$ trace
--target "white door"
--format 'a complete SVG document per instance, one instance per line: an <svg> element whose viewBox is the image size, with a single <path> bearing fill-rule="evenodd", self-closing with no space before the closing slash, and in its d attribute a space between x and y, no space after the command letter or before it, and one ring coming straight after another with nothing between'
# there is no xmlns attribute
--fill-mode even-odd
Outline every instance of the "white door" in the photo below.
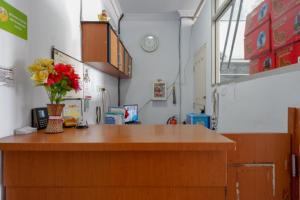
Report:
<svg viewBox="0 0 300 200"><path fill-rule="evenodd" d="M207 48L205 43L196 53L194 56L194 104L194 111L196 112L200 112L205 108L206 102L206 55L207 51L206 50Z"/></svg>

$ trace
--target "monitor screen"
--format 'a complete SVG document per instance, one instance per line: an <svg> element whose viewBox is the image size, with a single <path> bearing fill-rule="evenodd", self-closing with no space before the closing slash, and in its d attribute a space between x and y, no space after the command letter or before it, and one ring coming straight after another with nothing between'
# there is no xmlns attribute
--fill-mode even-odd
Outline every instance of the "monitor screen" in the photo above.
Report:
<svg viewBox="0 0 300 200"><path fill-rule="evenodd" d="M138 122L139 118L138 120L138 105L124 105L125 113L125 123L133 123Z"/></svg>

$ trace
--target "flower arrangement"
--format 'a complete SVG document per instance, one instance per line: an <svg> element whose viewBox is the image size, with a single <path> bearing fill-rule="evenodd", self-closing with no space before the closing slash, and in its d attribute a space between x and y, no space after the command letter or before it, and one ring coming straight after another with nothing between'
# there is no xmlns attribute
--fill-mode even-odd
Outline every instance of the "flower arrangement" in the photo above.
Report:
<svg viewBox="0 0 300 200"><path fill-rule="evenodd" d="M60 104L64 99L64 98L69 91L75 90L76 92L80 90L79 81L80 77L76 74L74 69L71 65L59 64L54 65L54 61L50 59L37 59L28 69L31 74L31 78L34 82L36 86L40 86L44 87L48 94L51 104L47 104L48 112L48 121L46 131L46 133L59 133L63 132L63 123L62 112L65 104Z"/></svg>
<svg viewBox="0 0 300 200"><path fill-rule="evenodd" d="M31 79L35 82L36 86L43 86L47 92L50 100L51 104L58 104L63 101L63 99L69 91L75 90L76 92L80 90L79 81L80 77L75 73L74 69L71 65L59 64L54 65L54 61L50 59L37 59L35 63L28 67L31 74Z"/></svg>

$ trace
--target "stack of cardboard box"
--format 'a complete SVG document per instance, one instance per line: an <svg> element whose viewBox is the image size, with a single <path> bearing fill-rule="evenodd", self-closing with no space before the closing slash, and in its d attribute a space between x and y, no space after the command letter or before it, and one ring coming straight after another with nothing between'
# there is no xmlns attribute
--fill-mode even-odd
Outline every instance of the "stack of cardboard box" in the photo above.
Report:
<svg viewBox="0 0 300 200"><path fill-rule="evenodd" d="M245 59L250 59L249 70L250 74L252 74L268 70L275 68L275 55L273 51L272 44L272 33L271 29L272 25L271 15L272 7L271 0L265 0L248 15L246 21L244 46L245 48Z"/></svg>
<svg viewBox="0 0 300 200"><path fill-rule="evenodd" d="M282 67L288 65L294 64L299 62L300 50L300 0L273 0L274 10L273 8L272 15L273 23L272 27L273 33L273 46L276 53L276 63L277 67Z"/></svg>
<svg viewBox="0 0 300 200"><path fill-rule="evenodd" d="M250 59L250 64L249 68L250 74L252 74L288 65L297 63L300 52L300 0L265 0L247 16L245 32L245 59Z"/></svg>

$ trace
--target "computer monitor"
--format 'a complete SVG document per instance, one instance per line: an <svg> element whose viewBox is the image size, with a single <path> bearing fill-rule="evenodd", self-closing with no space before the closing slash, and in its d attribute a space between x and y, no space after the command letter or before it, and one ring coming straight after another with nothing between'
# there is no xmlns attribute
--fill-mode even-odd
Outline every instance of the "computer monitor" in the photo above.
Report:
<svg viewBox="0 0 300 200"><path fill-rule="evenodd" d="M138 118L138 105L136 104L132 105L124 105L125 113L128 113L128 116L125 116L125 123L129 124L130 123L137 123L139 119Z"/></svg>

